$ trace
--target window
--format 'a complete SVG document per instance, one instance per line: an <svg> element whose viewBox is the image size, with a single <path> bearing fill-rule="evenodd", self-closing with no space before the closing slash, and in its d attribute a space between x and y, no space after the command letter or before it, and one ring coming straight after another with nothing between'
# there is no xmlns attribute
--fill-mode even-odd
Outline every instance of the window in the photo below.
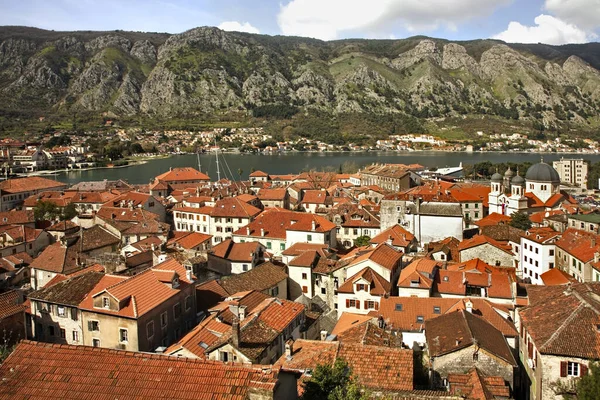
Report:
<svg viewBox="0 0 600 400"><path fill-rule="evenodd" d="M469 209L467 208L469 208L469 204L467 202L465 205L465 208Z"/></svg>
<svg viewBox="0 0 600 400"><path fill-rule="evenodd" d="M441 314L441 308L438 306L434 306L433 309L433 313L436 314Z"/></svg>
<svg viewBox="0 0 600 400"><path fill-rule="evenodd" d="M78 331L74 330L72 332L72 338L73 342L78 342L79 340L79 338Z"/></svg>
<svg viewBox="0 0 600 400"><path fill-rule="evenodd" d="M71 315L71 319L75 321L79 320L78 319L78 312L77 308L72 308L70 309Z"/></svg>
<svg viewBox="0 0 600 400"><path fill-rule="evenodd" d="M63 317L65 316L65 307L63 306L58 306L57 308L58 316Z"/></svg>
<svg viewBox="0 0 600 400"><path fill-rule="evenodd" d="M160 318L161 322L161 326L162 328L166 328L168 324L168 316L166 311L162 313Z"/></svg>
<svg viewBox="0 0 600 400"><path fill-rule="evenodd" d="M180 303L176 303L173 308L174 318L177 319L180 317L182 310L181 305Z"/></svg>
<svg viewBox="0 0 600 400"><path fill-rule="evenodd" d="M424 321L424 317L420 315L418 315L416 319L416 322L419 323L423 323Z"/></svg>
<svg viewBox="0 0 600 400"><path fill-rule="evenodd" d="M311 242L312 240L312 235L308 234L307 237L307 242Z"/></svg>
<svg viewBox="0 0 600 400"><path fill-rule="evenodd" d="M326 288L324 287L322 288L321 289L321 294L326 295Z"/></svg>
<svg viewBox="0 0 600 400"><path fill-rule="evenodd" d="M151 321L147 324L147 338L149 339L153 337L154 333L154 323L155 322Z"/></svg>
<svg viewBox="0 0 600 400"><path fill-rule="evenodd" d="M242 270L245 272L249 271L248 270L248 264L243 264L242 266Z"/></svg>
<svg viewBox="0 0 600 400"><path fill-rule="evenodd" d="M347 302L346 306L348 307L346 308L355 308L360 309L360 302L357 300L353 299L349 299L345 302Z"/></svg>
<svg viewBox="0 0 600 400"><path fill-rule="evenodd" d="M302 292L304 293L308 293L308 289L307 286L302 286Z"/></svg>
<svg viewBox="0 0 600 400"><path fill-rule="evenodd" d="M187 296L185 299L185 307L186 311L190 310L192 306L192 298L191 296Z"/></svg>
<svg viewBox="0 0 600 400"><path fill-rule="evenodd" d="M395 311L402 311L402 304L398 303L396 304L395 305Z"/></svg>
<svg viewBox="0 0 600 400"><path fill-rule="evenodd" d="M554 256L554 249L550 249L549 251L549 255L552 256Z"/></svg>
<svg viewBox="0 0 600 400"><path fill-rule="evenodd" d="M121 343L127 343L128 341L128 330L123 328L120 328L119 331L119 338Z"/></svg>
<svg viewBox="0 0 600 400"><path fill-rule="evenodd" d="M358 291L362 291L366 290L365 286L367 285L361 284L357 284L356 286L356 290Z"/></svg>
<svg viewBox="0 0 600 400"><path fill-rule="evenodd" d="M553 269L554 268L554 264L555 263L551 262L549 264L549 269Z"/></svg>
<svg viewBox="0 0 600 400"><path fill-rule="evenodd" d="M107 308L106 309L110 308L110 301L108 297L104 297L102 298L103 304L103 308Z"/></svg>
<svg viewBox="0 0 600 400"><path fill-rule="evenodd" d="M61 327L60 332L60 337L63 339L67 338L66 337L66 333L65 329L62 329Z"/></svg>
<svg viewBox="0 0 600 400"><path fill-rule="evenodd" d="M49 336L54 336L55 334L55 330L54 326L48 326L48 332Z"/></svg>
<svg viewBox="0 0 600 400"><path fill-rule="evenodd" d="M97 321L88 321L88 330L91 331L99 331L99 322Z"/></svg>
<svg viewBox="0 0 600 400"><path fill-rule="evenodd" d="M267 244L267 249L271 249L272 247L272 243L270 242L265 243Z"/></svg>
<svg viewBox="0 0 600 400"><path fill-rule="evenodd" d="M281 251L285 250L285 243L280 243L280 249Z"/></svg>
<svg viewBox="0 0 600 400"><path fill-rule="evenodd" d="M100 347L100 339L94 338L92 341L93 347Z"/></svg>
<svg viewBox="0 0 600 400"><path fill-rule="evenodd" d="M302 279L305 280L307 279L307 273L302 273Z"/></svg>
<svg viewBox="0 0 600 400"><path fill-rule="evenodd" d="M367 301L365 301L365 309L373 309L377 310L378 308L378 303L374 302L376 301L369 300Z"/></svg>
<svg viewBox="0 0 600 400"><path fill-rule="evenodd" d="M580 376L580 372L579 363L572 362L568 362L567 365L567 376L576 377Z"/></svg>
<svg viewBox="0 0 600 400"><path fill-rule="evenodd" d="M279 287L277 286L273 288L272 288L271 292L271 296L274 297L278 296L279 292Z"/></svg>

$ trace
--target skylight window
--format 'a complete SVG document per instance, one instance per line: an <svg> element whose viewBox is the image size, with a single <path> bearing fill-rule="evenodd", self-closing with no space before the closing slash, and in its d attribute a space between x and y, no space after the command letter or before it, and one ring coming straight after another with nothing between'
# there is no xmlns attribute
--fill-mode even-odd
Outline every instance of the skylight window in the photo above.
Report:
<svg viewBox="0 0 600 400"><path fill-rule="evenodd" d="M398 303L396 304L395 305L395 311L402 311L402 304Z"/></svg>

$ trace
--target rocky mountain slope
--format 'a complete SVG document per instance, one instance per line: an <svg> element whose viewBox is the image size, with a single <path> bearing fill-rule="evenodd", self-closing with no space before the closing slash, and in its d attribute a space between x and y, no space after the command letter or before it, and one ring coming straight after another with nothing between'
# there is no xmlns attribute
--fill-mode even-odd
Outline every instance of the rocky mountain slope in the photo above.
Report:
<svg viewBox="0 0 600 400"><path fill-rule="evenodd" d="M401 113L427 118L465 114L490 114L516 119L534 120L547 125L567 120L583 123L597 115L600 105L600 44L557 46L535 45L508 45L498 41L484 40L457 43L421 37L398 40L347 40L328 42L302 38L256 35L228 32L213 28L197 28L178 35L124 32L54 32L18 27L0 27L0 111L31 110L69 114L77 111L112 112L118 115L187 116L234 112L255 112L271 105L292 106L296 111L313 109L333 113Z"/></svg>

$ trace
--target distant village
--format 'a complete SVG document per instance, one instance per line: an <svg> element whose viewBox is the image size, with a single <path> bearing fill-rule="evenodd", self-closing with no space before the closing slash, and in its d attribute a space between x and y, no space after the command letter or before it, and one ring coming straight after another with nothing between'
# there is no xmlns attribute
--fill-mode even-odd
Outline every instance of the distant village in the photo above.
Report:
<svg viewBox="0 0 600 400"><path fill-rule="evenodd" d="M181 131L142 131L138 129L127 130L116 128L101 134L105 140L126 143L134 142L140 145L141 153L136 156L150 157L168 154L179 154L187 152L205 152L263 153L267 154L293 152L386 151L408 152L425 150L436 151L510 151L597 154L600 147L597 142L591 139L579 141L561 139L543 140L528 139L527 135L517 133L511 134L486 134L477 131L477 136L484 144L479 146L465 142L455 142L451 143L429 134L414 134L390 135L385 139L376 140L372 145L349 143L341 145L303 138L287 141L276 141L261 128L216 128L212 130L199 132ZM32 137L25 141L7 138L0 140L0 168L4 175L28 173L42 171L86 169L113 164L115 160L92 150L87 141L97 137L98 132L86 132L76 135L71 135L61 131ZM67 134L70 145L50 146L51 140L59 138Z"/></svg>
<svg viewBox="0 0 600 400"><path fill-rule="evenodd" d="M254 170L246 181L217 180L192 167L168 169L143 186L120 180L80 182L72 186L37 175L0 181L0 330L4 360L0 365L0 398L56 397L97 398L188 398L301 399L317 368L344 360L362 392L375 399L562 399L564 395L576 395L578 382L589 373L592 362L600 357L600 212L588 199L586 162L565 158L550 165L541 161L525 171L497 171L486 184L463 180L460 168L427 173L422 165L372 164L353 174L320 172L280 175ZM4 161L31 171L43 169L39 156L48 168L85 163L90 158L80 142L63 149L11 148ZM377 142L378 149L408 150L417 142L444 149L445 142L430 136L401 135ZM215 132L195 137L204 150L211 151ZM241 134L252 142L266 140L260 131ZM560 149L561 142L535 144ZM277 144L276 152L289 144Z"/></svg>

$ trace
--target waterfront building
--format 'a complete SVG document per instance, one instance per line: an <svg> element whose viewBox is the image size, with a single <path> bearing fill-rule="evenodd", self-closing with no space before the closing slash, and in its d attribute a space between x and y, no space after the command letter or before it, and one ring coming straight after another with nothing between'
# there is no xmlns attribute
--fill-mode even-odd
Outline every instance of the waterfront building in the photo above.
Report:
<svg viewBox="0 0 600 400"><path fill-rule="evenodd" d="M566 159L562 158L558 161L554 161L553 166L560 178L560 182L587 189L588 165L583 159Z"/></svg>

